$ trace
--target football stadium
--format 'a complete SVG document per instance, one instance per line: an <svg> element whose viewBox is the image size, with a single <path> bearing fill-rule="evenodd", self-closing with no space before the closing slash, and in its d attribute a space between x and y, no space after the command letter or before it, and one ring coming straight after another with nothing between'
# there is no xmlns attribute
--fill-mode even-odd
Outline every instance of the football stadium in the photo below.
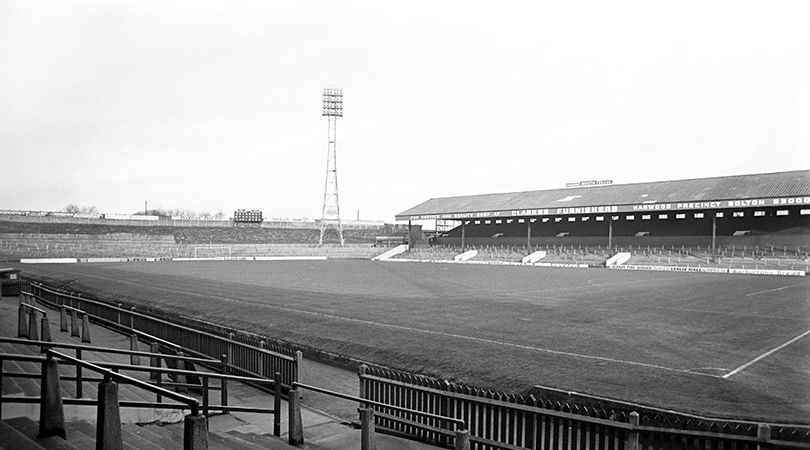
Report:
<svg viewBox="0 0 810 450"><path fill-rule="evenodd" d="M186 409L184 432L193 434L195 418L214 416L208 411L269 413L278 419L273 435L265 429L257 435L300 444L312 434L300 409L330 410L333 398L353 399L330 413L363 428L363 440L376 433L445 448L805 448L810 446L810 231L810 170L629 184L592 180L557 189L429 199L396 215L399 224L345 221L340 234L317 223L264 221L260 211L236 211L233 219L204 221L170 217L70 214L41 211L0 211L0 258L3 262L3 409L50 402L76 408L97 403L81 386L97 394L100 416L105 382L142 383L159 389L156 404L120 396L120 408ZM260 387L288 405L270 410L226 402L225 381ZM90 339L103 332L125 336L127 360L96 365L80 356L97 352ZM48 386L49 363L63 364L61 396L36 385ZM53 423L43 412L39 423ZM207 394L217 384L220 394Z"/></svg>

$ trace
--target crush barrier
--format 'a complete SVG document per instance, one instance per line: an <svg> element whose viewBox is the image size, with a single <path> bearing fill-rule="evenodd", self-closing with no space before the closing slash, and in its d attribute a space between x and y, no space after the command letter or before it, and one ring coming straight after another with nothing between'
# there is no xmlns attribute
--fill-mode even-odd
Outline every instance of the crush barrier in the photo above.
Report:
<svg viewBox="0 0 810 450"><path fill-rule="evenodd" d="M134 307L126 308L121 304L115 305L99 300L86 297L79 294L67 293L34 281L30 286L31 294L39 300L59 310L64 305L81 310L90 315L92 320L115 330L158 338L170 346L179 346L184 351L193 355L221 360L228 372L252 377L273 378L279 372L281 384L289 386L298 381L301 353L289 349L286 355L282 346L276 346L270 350L239 341L232 337L223 337L136 311Z"/></svg>

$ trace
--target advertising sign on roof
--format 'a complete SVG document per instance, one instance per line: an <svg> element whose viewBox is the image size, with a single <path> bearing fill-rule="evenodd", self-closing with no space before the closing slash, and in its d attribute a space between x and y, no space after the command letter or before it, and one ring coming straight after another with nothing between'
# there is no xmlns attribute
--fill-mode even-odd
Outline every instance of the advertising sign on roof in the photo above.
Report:
<svg viewBox="0 0 810 450"><path fill-rule="evenodd" d="M607 185L610 185L614 182L611 180L585 180L581 181L568 183L564 184L566 188L581 187L587 187Z"/></svg>
<svg viewBox="0 0 810 450"><path fill-rule="evenodd" d="M603 205L541 208L443 213L423 214L408 216L413 220L446 219L461 219L538 216L561 215L577 215L615 213L684 210L697 210L737 208L778 207L789 206L810 205L810 197L784 197L782 198L767 198L736 200L725 200L694 202L667 202L663 203L649 202L640 204L618 205Z"/></svg>

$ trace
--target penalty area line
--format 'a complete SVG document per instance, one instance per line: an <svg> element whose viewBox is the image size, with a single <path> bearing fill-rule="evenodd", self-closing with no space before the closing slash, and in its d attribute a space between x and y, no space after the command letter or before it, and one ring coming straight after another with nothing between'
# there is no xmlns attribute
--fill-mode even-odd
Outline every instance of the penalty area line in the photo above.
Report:
<svg viewBox="0 0 810 450"><path fill-rule="evenodd" d="M810 330L808 330L803 333L784 343L775 348L768 351L751 360L740 366L728 373L722 376L723 379L726 379L745 369L759 361L784 348L799 340L810 333Z"/></svg>

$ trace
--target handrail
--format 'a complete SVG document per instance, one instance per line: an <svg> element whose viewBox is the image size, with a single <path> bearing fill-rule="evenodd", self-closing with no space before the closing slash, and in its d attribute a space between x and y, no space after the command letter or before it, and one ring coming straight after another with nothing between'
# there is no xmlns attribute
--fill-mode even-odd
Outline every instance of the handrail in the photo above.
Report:
<svg viewBox="0 0 810 450"><path fill-rule="evenodd" d="M113 371L50 349L46 352L48 357L56 357L73 363L79 366L104 374L106 378L112 379L139 387L146 390L186 404L191 410L191 414L196 416L199 412L199 401L191 397L174 392L125 375L120 374Z"/></svg>
<svg viewBox="0 0 810 450"><path fill-rule="evenodd" d="M72 349L77 349L102 353L106 353L132 355L152 357L171 358L171 359L210 364L211 363L221 363L218 360L212 359L184 356L169 355L161 353L155 353L144 351L140 351L102 347L77 344L26 340L28 339L0 337L0 343L5 343L29 345L35 346L40 345L47 345L50 347L56 347Z"/></svg>
<svg viewBox="0 0 810 450"><path fill-rule="evenodd" d="M466 430L466 423L461 419L424 412L379 402L347 394L337 392L326 389L297 382L293 382L292 387L294 389L298 387L344 399L354 401L365 404L372 405L395 410L402 412L421 416L440 420L453 423L460 426L460 430Z"/></svg>
<svg viewBox="0 0 810 450"><path fill-rule="evenodd" d="M273 379L243 376L212 372L203 372L192 370L164 368L163 367L141 366L122 363L115 363L100 361L90 361L82 360L88 363L96 365L102 368L125 370L136 372L156 372L168 374L191 375L195 375L206 378L223 379L233 381L250 383L274 385L277 381ZM0 359L33 362L41 362L45 360L44 356L15 354L9 353L0 353ZM3 338L0 338L1 343ZM279 383L283 386L285 384ZM39 375L34 376L39 377Z"/></svg>
<svg viewBox="0 0 810 450"><path fill-rule="evenodd" d="M20 307L26 307L39 312L46 316L47 316L47 311L33 305L25 303L20 303Z"/></svg>
<svg viewBox="0 0 810 450"><path fill-rule="evenodd" d="M121 308L116 305L111 304L85 297L79 297L66 293L53 290L39 283L33 283L37 288L55 295L59 295L63 297L81 301L88 302L115 310L124 313L146 318L153 321L166 324L181 329L193 332L197 334L219 339L233 345L241 347L247 347L254 351L272 355L276 357L290 361L295 361L295 357L265 349L255 348L248 344L210 333L194 329L180 324L167 321L160 318ZM114 323L103 318L97 317L96 319ZM28 294L38 299L41 297L32 294ZM115 323L116 326L128 327ZM174 346L179 347L177 344L169 343ZM137 330L131 330L137 333Z"/></svg>

